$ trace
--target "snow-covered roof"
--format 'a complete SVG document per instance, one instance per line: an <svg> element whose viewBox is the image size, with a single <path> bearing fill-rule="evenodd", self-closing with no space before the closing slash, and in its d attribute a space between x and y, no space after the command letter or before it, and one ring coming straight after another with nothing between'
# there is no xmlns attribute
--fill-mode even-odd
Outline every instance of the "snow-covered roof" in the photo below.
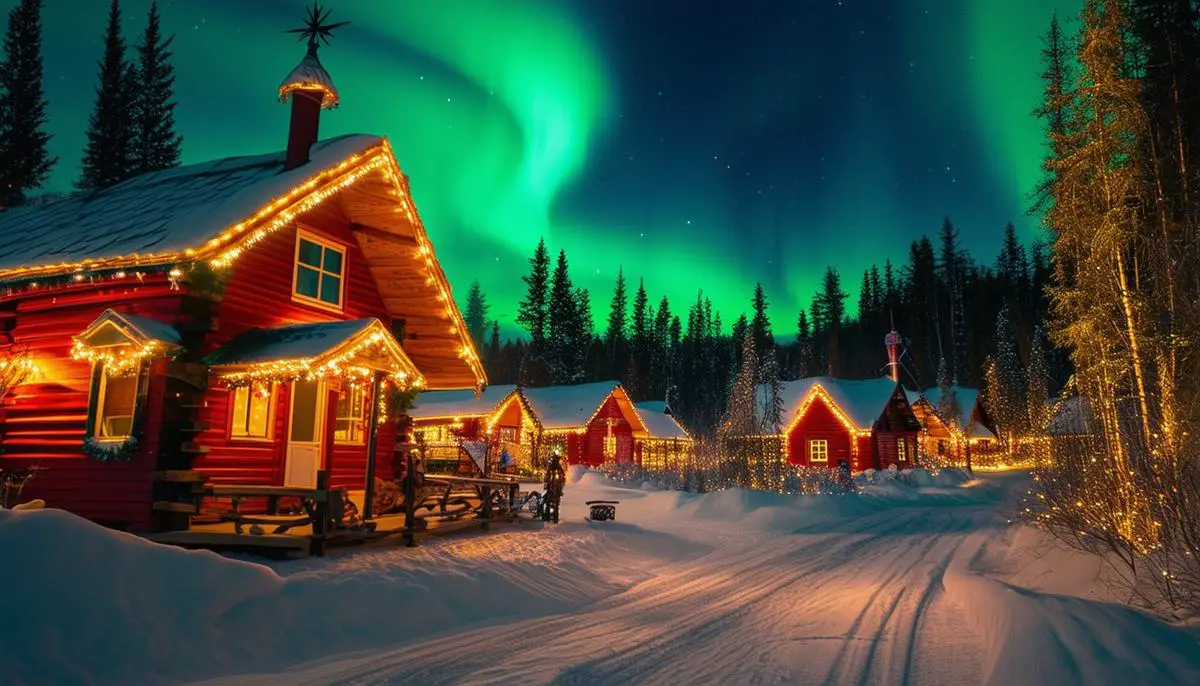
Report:
<svg viewBox="0 0 1200 686"><path fill-rule="evenodd" d="M0 281L24 277L21 268L38 268L139 255L143 264L159 264L166 254L171 261L187 249L200 247L230 226L237 224L306 180L343 162L347 158L381 144L381 137L355 134L328 139L312 146L309 163L284 171L285 152L253 156L232 157L140 175L112 187L92 193L77 193L49 203L13 208L0 212L0 236L21 239L0 241Z"/></svg>
<svg viewBox="0 0 1200 686"><path fill-rule="evenodd" d="M647 401L633 405L646 429L646 437L658 439L690 439L689 435L677 421L670 415L665 413L666 403L662 401Z"/></svg>
<svg viewBox="0 0 1200 686"><path fill-rule="evenodd" d="M544 429L564 429L584 427L609 396L621 387L618 381L602 381L584 384L528 388L520 389L530 409Z"/></svg>
<svg viewBox="0 0 1200 686"><path fill-rule="evenodd" d="M637 402L635 405L639 410L644 410L661 413L669 413L669 408L666 401L658 400Z"/></svg>
<svg viewBox="0 0 1200 686"><path fill-rule="evenodd" d="M182 340L181 336L173 326L155 319L107 309L75 338L80 341L90 342L97 337L104 337L105 330L115 330L119 336L129 342L144 345L152 341L157 341L171 345L178 345ZM105 343L97 343L97 345L113 345L113 340Z"/></svg>
<svg viewBox="0 0 1200 686"><path fill-rule="evenodd" d="M980 389L959 386L951 386L959 409L959 426L968 427L971 423L971 419L979 399ZM936 386L925 389L922 393L935 409L939 408L942 396L940 387ZM985 428L988 437L994 437L990 430Z"/></svg>
<svg viewBox="0 0 1200 686"><path fill-rule="evenodd" d="M204 358L203 363L214 366L240 365L274 361L315 359L346 344L354 338L376 326L383 328L376 318L312 323L270 328L253 329L238 336Z"/></svg>
<svg viewBox="0 0 1200 686"><path fill-rule="evenodd" d="M494 410L516 389L515 385L488 386L478 397L473 390L428 391L418 395L412 408L408 411L408 415L414 419L424 419L438 417L477 417L487 415Z"/></svg>
<svg viewBox="0 0 1200 686"><path fill-rule="evenodd" d="M819 385L830 397L838 407L859 429L869 430L883 413L897 385L890 377L862 380L850 380L824 376L817 376L781 383L781 396L783 403L785 424L790 421L799 410L810 393ZM770 385L761 383L756 390L760 408L765 407L770 397Z"/></svg>
<svg viewBox="0 0 1200 686"><path fill-rule="evenodd" d="M1081 396L1076 396L1058 400L1054 405L1047 429L1050 435L1055 436L1090 435L1098 429L1096 418L1088 399Z"/></svg>

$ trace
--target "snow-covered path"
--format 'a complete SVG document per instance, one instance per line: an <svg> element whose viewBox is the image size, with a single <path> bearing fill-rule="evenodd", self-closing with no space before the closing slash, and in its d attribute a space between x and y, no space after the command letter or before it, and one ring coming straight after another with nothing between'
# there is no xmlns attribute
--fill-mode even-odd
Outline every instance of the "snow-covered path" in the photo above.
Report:
<svg viewBox="0 0 1200 686"><path fill-rule="evenodd" d="M566 614L507 622L408 643L396 648L315 664L271 678L255 677L246 683L330 684L385 683L463 684L480 683L755 683L904 684L978 682L982 649L958 607L947 598L942 585L943 573L970 534L996 529L995 507L974 505L963 507L934 506L893 509L846 520L814 527L821 531L779 536L731 536L713 551L686 563L668 565L629 589Z"/></svg>
<svg viewBox="0 0 1200 686"><path fill-rule="evenodd" d="M1020 474L964 482L945 472L916 486L884 481L855 496L786 496L735 489L701 496L617 487L594 473L568 485L562 524L544 527L530 523L485 534L440 539L416 549L383 547L346 551L327 558L264 565L158 546L128 535L110 532L61 512L0 513L0 548L28 550L26 564L0 569L8 587L27 590L8 599L12 615L25 618L18 631L0 632L0 672L15 684L170 684L206 679L210 686L321 684L970 684L1044 686L1200 683L1200 629L1171 625L1115 602L1095 559L1060 547L1029 527L1011 527L1004 517L1026 486ZM585 499L620 499L617 522L587 523L583 516ZM30 545L55 538L74 541L70 548ZM102 561L83 570L76 559Z"/></svg>

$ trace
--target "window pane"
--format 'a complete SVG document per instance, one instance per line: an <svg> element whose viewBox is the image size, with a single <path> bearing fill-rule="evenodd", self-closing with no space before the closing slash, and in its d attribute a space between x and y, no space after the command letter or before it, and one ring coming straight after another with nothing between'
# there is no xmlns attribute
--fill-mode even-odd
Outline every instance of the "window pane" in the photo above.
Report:
<svg viewBox="0 0 1200 686"><path fill-rule="evenodd" d="M336 250L325 248L324 253L324 262L323 267L324 271L338 275L342 275L342 254Z"/></svg>
<svg viewBox="0 0 1200 686"><path fill-rule="evenodd" d="M314 443L319 441L317 434L317 411L319 406L318 381L297 381L293 383L292 400L292 416L291 441Z"/></svg>
<svg viewBox="0 0 1200 686"><path fill-rule="evenodd" d="M320 300L335 305L340 305L340 298L341 278L325 275L321 278L320 291Z"/></svg>
<svg viewBox="0 0 1200 686"><path fill-rule="evenodd" d="M351 420L347 419L337 419L335 425L334 437L336 441L346 442L352 440L351 435Z"/></svg>
<svg viewBox="0 0 1200 686"><path fill-rule="evenodd" d="M103 390L103 405L99 410L97 434L103 438L119 438L129 436L132 432L133 419L136 400L138 378L136 374L114 377L102 372L103 376L101 382Z"/></svg>
<svg viewBox="0 0 1200 686"><path fill-rule="evenodd" d="M245 387L238 387L233 390L232 405L231 435L237 437L246 435L247 419L248 409L249 389Z"/></svg>
<svg viewBox="0 0 1200 686"><path fill-rule="evenodd" d="M259 438L266 438L269 434L269 422L271 402L273 397L270 387L257 386L251 389L249 419L247 424L248 428L248 435Z"/></svg>
<svg viewBox="0 0 1200 686"><path fill-rule="evenodd" d="M322 246L300 238L299 246L298 257L300 263L317 267L321 267Z"/></svg>
<svg viewBox="0 0 1200 686"><path fill-rule="evenodd" d="M318 287L320 279L320 275L318 271L311 269L307 267L298 265L296 277L296 293L307 297L316 298L318 294Z"/></svg>

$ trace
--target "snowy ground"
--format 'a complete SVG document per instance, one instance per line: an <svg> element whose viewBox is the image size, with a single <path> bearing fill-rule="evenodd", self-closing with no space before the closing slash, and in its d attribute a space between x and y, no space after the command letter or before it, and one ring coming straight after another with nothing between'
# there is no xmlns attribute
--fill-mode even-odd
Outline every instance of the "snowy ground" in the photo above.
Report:
<svg viewBox="0 0 1200 686"><path fill-rule="evenodd" d="M210 679L210 684L514 683L603 684L645 683L1012 684L1200 684L1200 631L1167 625L1114 602L1095 561L1052 545L1030 529L1008 527L1002 513L1025 487L1021 476L993 475L971 482L919 488L888 482L858 496L785 496L736 490L700 496L615 488L593 473L568 486L563 523L546 529L533 525L431 542L419 549L379 548L268 566L161 547L101 530L61 512L0 513L0 551L21 551L22 563L0 566L8 626L0 630L0 683L166 683ZM620 499L617 523L586 523L584 499Z"/></svg>

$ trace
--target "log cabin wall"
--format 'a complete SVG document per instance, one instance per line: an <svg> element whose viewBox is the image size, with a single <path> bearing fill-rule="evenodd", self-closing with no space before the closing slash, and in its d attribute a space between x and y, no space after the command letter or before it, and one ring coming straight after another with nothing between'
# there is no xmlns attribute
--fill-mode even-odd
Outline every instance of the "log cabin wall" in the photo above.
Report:
<svg viewBox="0 0 1200 686"><path fill-rule="evenodd" d="M615 397L610 395L586 427L586 432L581 436L579 462L591 466L598 466L607 461L626 462L634 462L634 442L631 427L621 410ZM607 435L609 420L612 420L612 431L616 441L616 455L610 459L604 454L604 442Z"/></svg>
<svg viewBox="0 0 1200 686"><path fill-rule="evenodd" d="M375 317L390 327L391 321L362 253L338 202L330 201L303 215L295 225L270 235L236 260L217 311L217 328L205 339L205 355L247 330L293 324ZM195 467L216 483L279 485L283 483L289 424L289 384L276 385L272 441L234 440L229 435L230 392L216 379L210 379L201 419L208 427L197 439L209 452L195 461ZM293 295L297 225L303 230L345 248L345 280L341 312L294 300ZM367 453L365 436L362 444L334 444L323 449L324 467L330 470L331 485L359 491L365 484ZM376 452L377 469L390 464L396 432L381 429Z"/></svg>
<svg viewBox="0 0 1200 686"><path fill-rule="evenodd" d="M97 462L82 453L82 444L87 432L91 364L71 359L72 339L109 308L174 324L187 321L181 314L182 292L174 289L164 275L147 275L140 279L131 274L120 282L86 283L0 297L0 332L0 351L7 343L24 352L42 370L37 382L15 389L4 401L3 437L0 443L0 467L21 468L37 465L46 468L29 482L21 499L43 498L50 507L60 507L114 528L144 530L150 524L153 475L160 447L167 360L151 361L139 448L131 461Z"/></svg>
<svg viewBox="0 0 1200 686"><path fill-rule="evenodd" d="M806 466L825 466L836 469L841 460L846 460L853 470L861 470L862 453L860 444L856 460L853 447L858 439L842 422L823 398L817 397L811 404L802 418L792 428L788 435L788 461L792 464ZM811 463L809 459L809 444L810 440L826 440L828 449L828 461L824 463Z"/></svg>
<svg viewBox="0 0 1200 686"><path fill-rule="evenodd" d="M876 423L874 430L876 437L875 468L886 469L895 464L900 470L918 466L917 451L920 424L912 408L901 390L897 390ZM903 441L905 458L902 462L899 458L899 445Z"/></svg>

